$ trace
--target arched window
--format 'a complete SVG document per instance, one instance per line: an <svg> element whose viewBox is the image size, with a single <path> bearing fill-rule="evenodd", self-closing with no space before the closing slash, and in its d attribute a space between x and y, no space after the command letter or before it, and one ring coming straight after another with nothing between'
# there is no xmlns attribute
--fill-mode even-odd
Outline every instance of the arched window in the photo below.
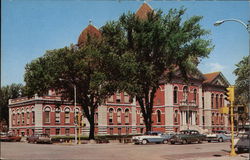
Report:
<svg viewBox="0 0 250 160"><path fill-rule="evenodd" d="M34 125L35 121L35 113L34 108L31 109L32 113L32 122Z"/></svg>
<svg viewBox="0 0 250 160"><path fill-rule="evenodd" d="M129 109L126 109L125 112L125 124L129 124Z"/></svg>
<svg viewBox="0 0 250 160"><path fill-rule="evenodd" d="M15 113L13 113L12 116L12 125L15 125L15 119L16 121L15 117Z"/></svg>
<svg viewBox="0 0 250 160"><path fill-rule="evenodd" d="M24 118L25 120L24 113L24 109L22 109L22 124L24 124Z"/></svg>
<svg viewBox="0 0 250 160"><path fill-rule="evenodd" d="M214 121L215 117L214 118L214 113L212 113L212 125L214 125Z"/></svg>
<svg viewBox="0 0 250 160"><path fill-rule="evenodd" d="M220 107L219 106L219 102L218 104L219 101L218 98L219 100L219 95L217 93L216 98L216 108Z"/></svg>
<svg viewBox="0 0 250 160"><path fill-rule="evenodd" d="M188 102L188 88L189 87L185 86L183 88L183 98L184 102Z"/></svg>
<svg viewBox="0 0 250 160"><path fill-rule="evenodd" d="M217 113L216 120L216 124L218 125L220 120L219 113Z"/></svg>
<svg viewBox="0 0 250 160"><path fill-rule="evenodd" d="M178 87L174 87L173 96L174 105L175 104L179 103L178 102Z"/></svg>
<svg viewBox="0 0 250 160"><path fill-rule="evenodd" d="M47 107L44 109L45 113L45 123L49 123L50 121L50 111L51 111L50 107Z"/></svg>
<svg viewBox="0 0 250 160"><path fill-rule="evenodd" d="M64 114L65 116L65 123L70 123L70 110L67 106L67 108L65 108L64 112L66 113Z"/></svg>
<svg viewBox="0 0 250 160"><path fill-rule="evenodd" d="M140 124L143 124L143 115L141 111L140 112Z"/></svg>
<svg viewBox="0 0 250 160"><path fill-rule="evenodd" d="M197 91L198 90L194 89L193 94L193 100L196 105L197 102Z"/></svg>
<svg viewBox="0 0 250 160"><path fill-rule="evenodd" d="M60 110L61 112L60 108L56 108L55 111L55 123L60 123Z"/></svg>
<svg viewBox="0 0 250 160"><path fill-rule="evenodd" d="M26 124L29 124L30 120L30 112L28 108L26 109L26 113L27 119L26 120Z"/></svg>
<svg viewBox="0 0 250 160"><path fill-rule="evenodd" d="M211 97L211 107L213 110L214 106L214 94L212 94Z"/></svg>
<svg viewBox="0 0 250 160"><path fill-rule="evenodd" d="M20 123L20 112L21 111L17 110L17 125L21 124Z"/></svg>
<svg viewBox="0 0 250 160"><path fill-rule="evenodd" d="M159 110L157 110L157 123L161 123L161 111Z"/></svg>
<svg viewBox="0 0 250 160"><path fill-rule="evenodd" d="M220 107L223 107L223 95L220 95Z"/></svg>
<svg viewBox="0 0 250 160"><path fill-rule="evenodd" d="M109 123L112 124L113 124L113 112L114 112L113 108L110 108L109 111Z"/></svg>
<svg viewBox="0 0 250 160"><path fill-rule="evenodd" d="M178 112L179 111L175 110L174 115L174 122L177 123L178 123Z"/></svg>
<svg viewBox="0 0 250 160"><path fill-rule="evenodd" d="M221 125L225 124L224 123L224 118L222 113L221 115Z"/></svg>
<svg viewBox="0 0 250 160"><path fill-rule="evenodd" d="M119 107L117 110L117 123L120 124L121 124L121 113L122 111Z"/></svg>

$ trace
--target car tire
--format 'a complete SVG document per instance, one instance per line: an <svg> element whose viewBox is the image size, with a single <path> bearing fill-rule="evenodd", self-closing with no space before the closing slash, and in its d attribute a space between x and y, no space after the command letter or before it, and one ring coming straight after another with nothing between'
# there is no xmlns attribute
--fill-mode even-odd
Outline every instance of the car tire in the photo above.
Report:
<svg viewBox="0 0 250 160"><path fill-rule="evenodd" d="M169 142L172 144L175 144L175 142L173 141Z"/></svg>
<svg viewBox="0 0 250 160"><path fill-rule="evenodd" d="M208 140L208 143L212 142L210 141L212 140Z"/></svg>
<svg viewBox="0 0 250 160"><path fill-rule="evenodd" d="M145 139L143 140L142 141L143 146L144 145L148 143L149 142Z"/></svg>
<svg viewBox="0 0 250 160"><path fill-rule="evenodd" d="M168 144L168 140L163 140L162 144L163 143L164 144Z"/></svg>
<svg viewBox="0 0 250 160"><path fill-rule="evenodd" d="M218 141L219 142L223 142L223 138L219 138Z"/></svg>
<svg viewBox="0 0 250 160"><path fill-rule="evenodd" d="M185 138L183 141L182 139L182 144L187 144L187 140Z"/></svg>

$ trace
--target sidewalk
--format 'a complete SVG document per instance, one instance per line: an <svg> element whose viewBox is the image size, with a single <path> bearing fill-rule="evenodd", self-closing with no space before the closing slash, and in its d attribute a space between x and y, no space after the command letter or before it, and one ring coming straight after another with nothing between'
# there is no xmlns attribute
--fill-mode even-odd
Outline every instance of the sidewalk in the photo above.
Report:
<svg viewBox="0 0 250 160"><path fill-rule="evenodd" d="M212 157L196 158L181 159L184 160L250 160L250 156L249 155L250 153L245 153L243 154L239 154L236 156L230 157L232 156L227 155L229 156L214 157L216 156Z"/></svg>

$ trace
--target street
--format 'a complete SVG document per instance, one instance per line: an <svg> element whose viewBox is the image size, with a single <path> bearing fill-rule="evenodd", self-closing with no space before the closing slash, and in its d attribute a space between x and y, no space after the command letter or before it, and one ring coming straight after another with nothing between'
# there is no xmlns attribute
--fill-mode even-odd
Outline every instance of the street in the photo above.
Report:
<svg viewBox="0 0 250 160"><path fill-rule="evenodd" d="M69 160L70 159L98 160L162 160L199 159L205 160L206 159L212 160L217 159L229 160L233 159L248 160L250 155L247 153L241 154L236 157L228 157L230 149L229 147L230 143L229 142L219 143L210 143L204 142L201 144L173 145L167 144L152 144L144 145L122 144L117 143L101 144L83 144L79 145L69 144L31 144L23 142L12 143L10 142L1 142L1 159L65 159Z"/></svg>

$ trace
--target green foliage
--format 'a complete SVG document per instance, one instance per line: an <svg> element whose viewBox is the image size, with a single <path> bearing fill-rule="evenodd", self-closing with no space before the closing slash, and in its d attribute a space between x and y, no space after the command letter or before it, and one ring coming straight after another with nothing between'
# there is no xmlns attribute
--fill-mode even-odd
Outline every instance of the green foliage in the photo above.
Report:
<svg viewBox="0 0 250 160"><path fill-rule="evenodd" d="M9 99L12 99L20 97L25 95L24 92L23 85L21 84L13 84L9 85L1 87L0 94L0 111L1 117L0 115L1 121L4 121L8 123L9 114L8 109L8 105Z"/></svg>
<svg viewBox="0 0 250 160"><path fill-rule="evenodd" d="M77 49L73 46L47 51L45 55L33 61L26 66L25 80L27 93L31 96L36 93L41 96L47 93L49 89L54 89L62 95L63 99L70 100L74 101L74 85L76 88L76 100L82 107L85 115L90 123L91 129L90 135L93 139L94 129L94 114L98 106L107 98L111 95L118 89L116 88L117 84L114 80L113 71L110 63L114 63L107 59L111 57L113 61L115 57L112 58L112 55L104 52L105 48L101 41L93 39L87 42L82 47Z"/></svg>
<svg viewBox="0 0 250 160"><path fill-rule="evenodd" d="M234 71L234 73L237 77L235 83L235 103L238 104L246 106L249 102L249 83L250 83L249 79L250 75L250 71L249 56L245 56L247 57L243 57L243 59L237 64L236 65L237 68Z"/></svg>
<svg viewBox="0 0 250 160"><path fill-rule="evenodd" d="M203 37L210 33L201 27L199 23L202 17L198 16L194 16L184 21L181 19L185 12L185 9L171 9L166 15L160 10L148 14L148 18L144 20L139 19L134 13L123 14L118 21L109 22L101 28L105 42L109 52L116 54L120 63L119 84L120 90L125 91L131 95L135 96L141 107L145 123L148 131L152 122L151 118L153 103L153 99L161 81L163 80L167 83L170 79L170 73L174 71L178 68L186 79L188 74L192 74L196 69L197 65L201 59L207 57L213 48L210 40L205 40Z"/></svg>

